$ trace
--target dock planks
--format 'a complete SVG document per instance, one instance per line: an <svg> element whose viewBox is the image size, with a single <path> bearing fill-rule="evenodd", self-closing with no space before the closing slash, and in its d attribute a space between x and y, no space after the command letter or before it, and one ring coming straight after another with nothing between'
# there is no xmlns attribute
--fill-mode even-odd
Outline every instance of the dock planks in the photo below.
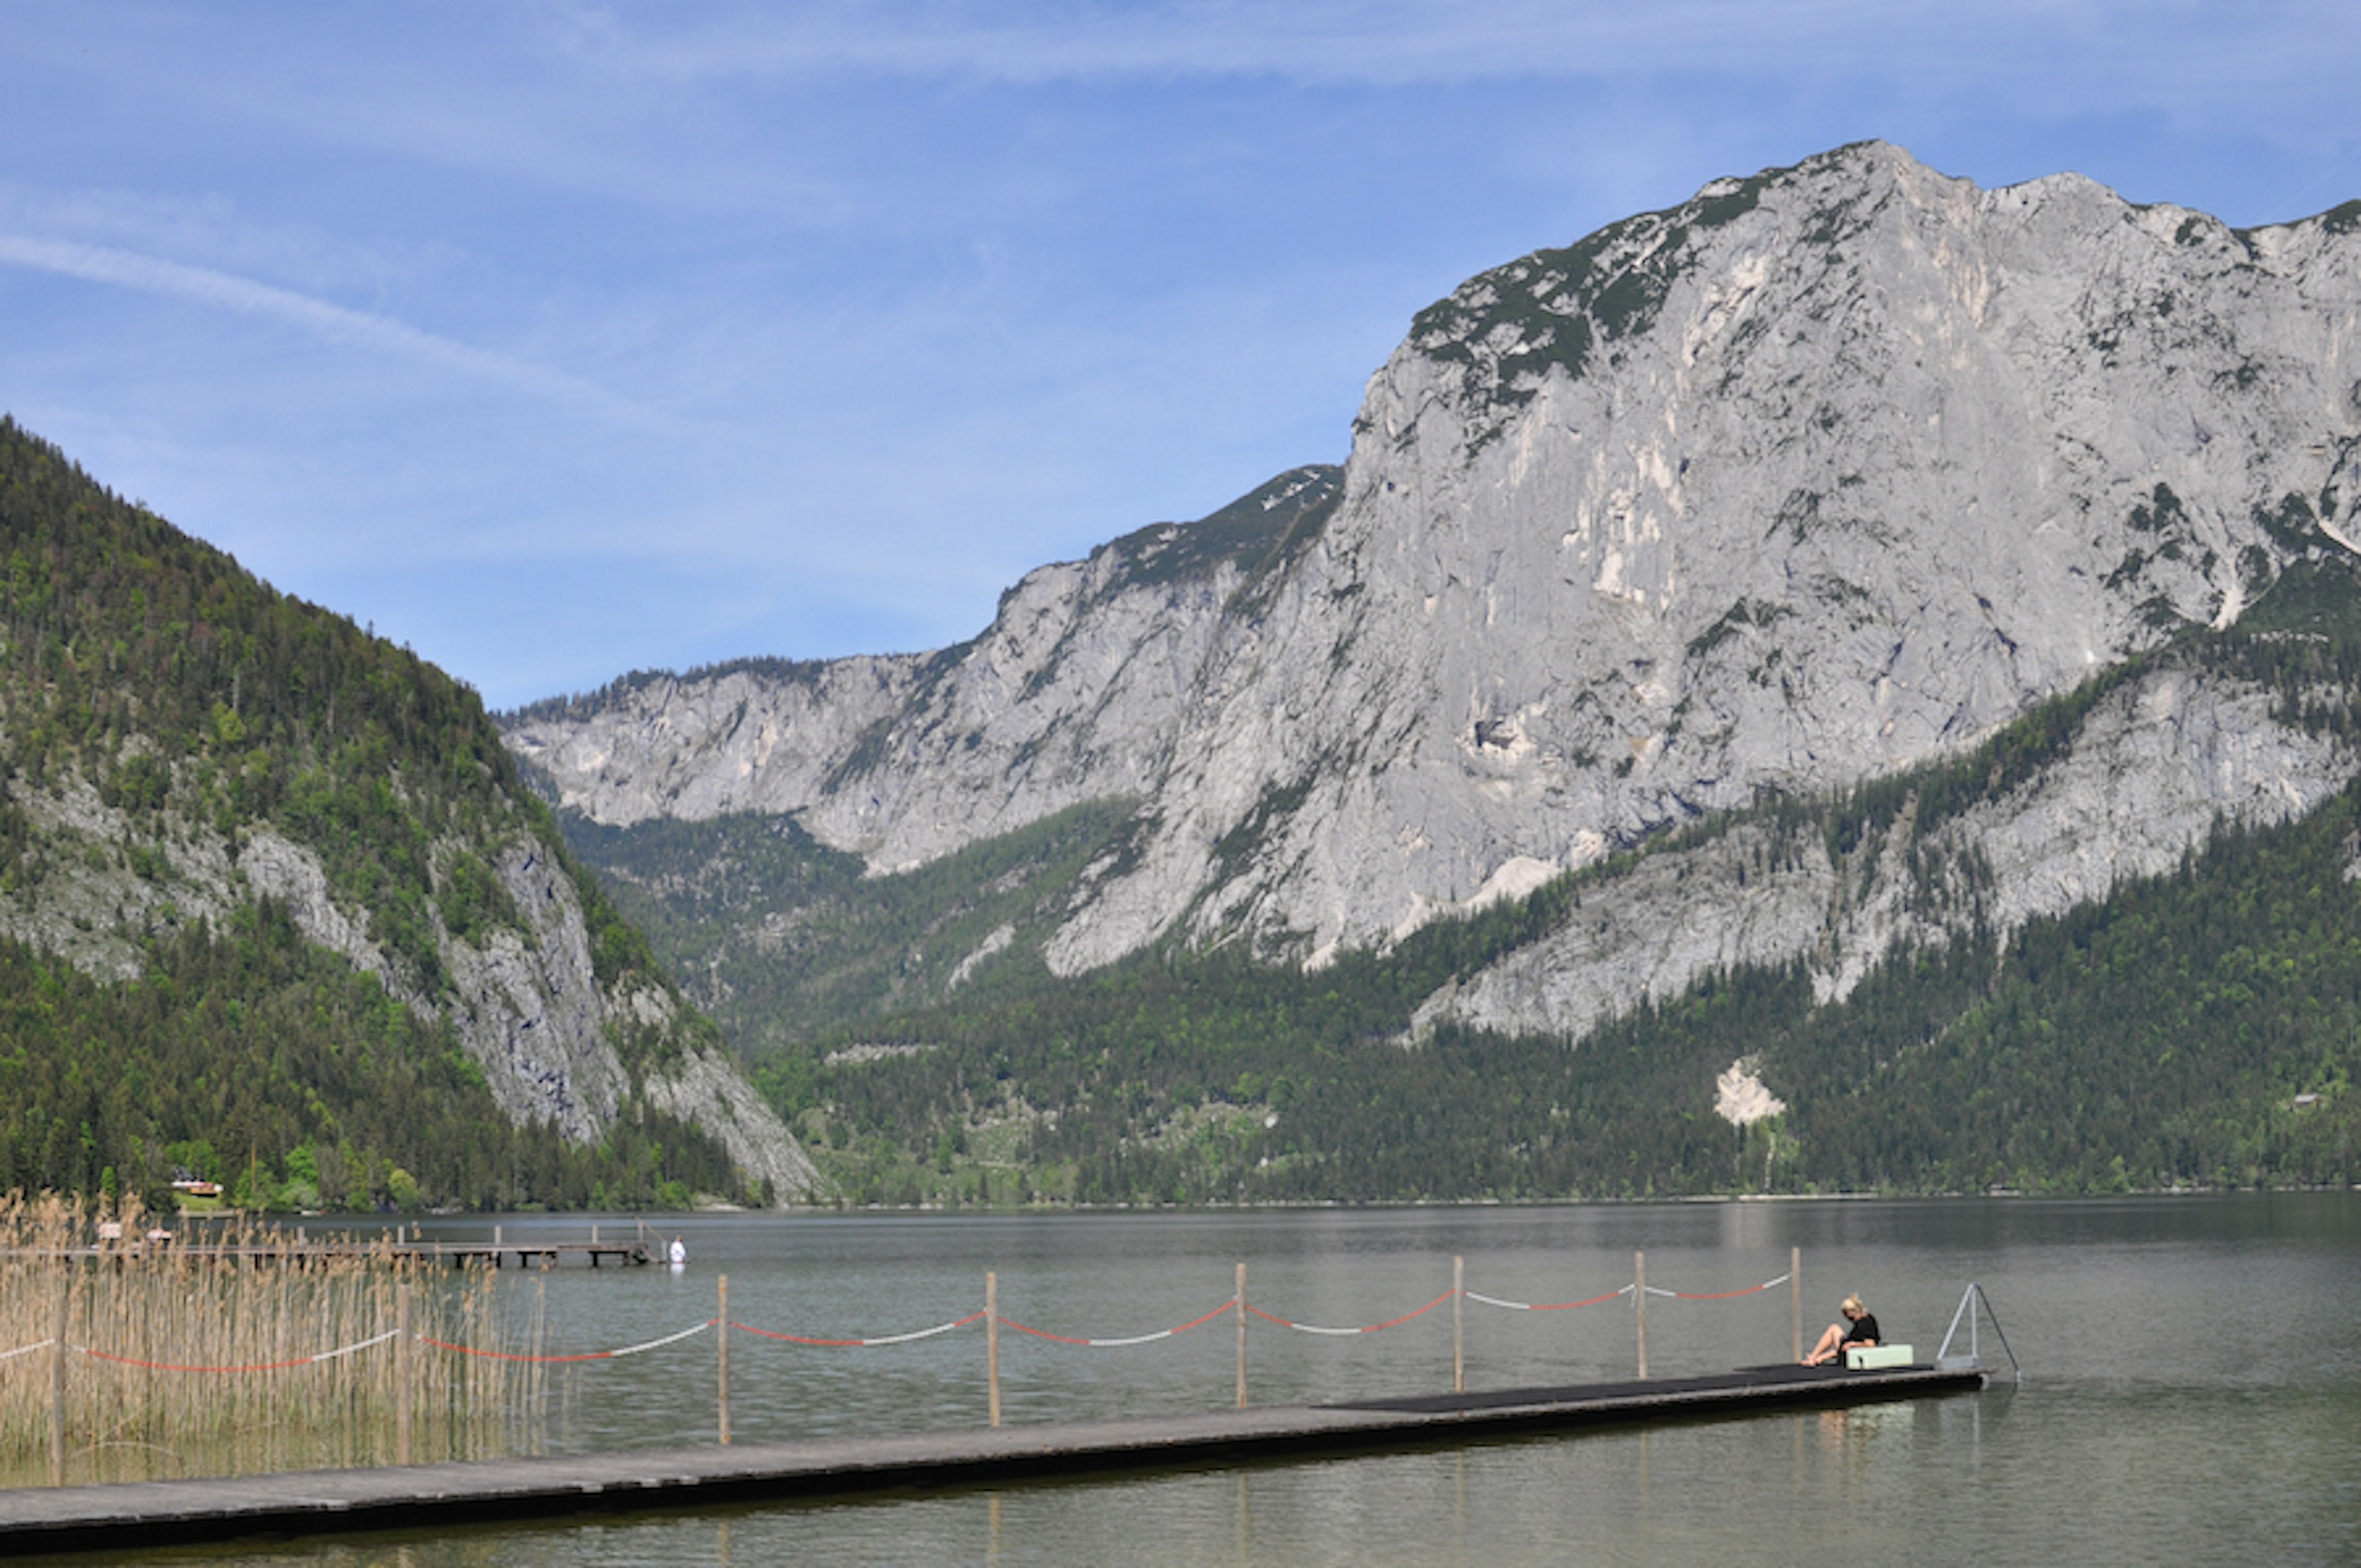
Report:
<svg viewBox="0 0 2361 1568"><path fill-rule="evenodd" d="M513 1255L516 1266L558 1266L577 1261L595 1268L605 1263L642 1266L652 1261L648 1245L638 1241L614 1242L527 1241L393 1242L314 1241L299 1236L282 1241L215 1244L174 1242L159 1245L142 1243L52 1249L9 1249L4 1255L111 1263L120 1266L145 1260L189 1259L247 1266L272 1265L301 1267L343 1260L447 1263L456 1267L476 1262L499 1269Z"/></svg>
<svg viewBox="0 0 2361 1568"><path fill-rule="evenodd" d="M877 1492L1061 1479L1129 1471L1409 1448L1609 1426L1730 1417L1790 1408L1833 1407L1970 1392L1984 1384L1979 1369L1921 1365L1867 1372L1778 1366L1653 1381L1420 1396L1328 1406L1303 1406L865 1438L841 1438L383 1468L0 1492L0 1555L109 1551L241 1539L438 1528L657 1508L688 1508L753 1502L819 1502Z"/></svg>

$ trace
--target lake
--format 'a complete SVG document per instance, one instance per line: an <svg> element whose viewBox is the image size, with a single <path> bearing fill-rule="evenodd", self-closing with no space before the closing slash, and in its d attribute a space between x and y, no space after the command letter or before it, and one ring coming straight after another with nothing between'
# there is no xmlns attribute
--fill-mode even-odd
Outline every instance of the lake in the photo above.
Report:
<svg viewBox="0 0 2361 1568"><path fill-rule="evenodd" d="M701 1216L646 1222L652 1238L683 1237L688 1266L516 1274L503 1286L515 1340L538 1318L552 1354L609 1349L664 1336L712 1317L722 1275L736 1322L810 1338L883 1338L952 1321L980 1309L993 1270L1004 1317L1068 1337L1130 1337L1185 1324L1225 1302L1243 1262L1250 1304L1295 1322L1347 1328L1394 1320L1447 1292L1456 1255L1470 1291L1512 1302L1568 1303L1617 1291L1643 1251L1649 1285L1696 1296L1747 1289L1784 1274L1800 1248L1806 1339L1858 1290L1893 1339L1931 1356L1969 1281L1984 1285L2025 1375L1978 1395L1340 1459L1258 1464L1088 1482L152 1556L221 1563L2101 1563L2361 1562L2361 1194L2348 1192L2066 1201L1847 1201L1076 1214ZM732 1335L731 1419L737 1441L982 1425L987 1415L984 1334L976 1324L901 1345L845 1349ZM1224 1408L1233 1401L1236 1330L1230 1317L1133 1348L1085 1348L1003 1333L1004 1419L1016 1422ZM577 1364L552 1377L546 1445L574 1452L712 1440L716 1343L703 1333L629 1359ZM1315 1335L1250 1319L1248 1393L1259 1404L1448 1389L1453 1334L1449 1303L1377 1334ZM1637 1330L1630 1297L1548 1313L1465 1305L1470 1388L1626 1378L1634 1372ZM1786 1358L1793 1331L1787 1286L1719 1300L1649 1299L1649 1370L1661 1377ZM587 1238L588 1220L506 1216L505 1235ZM489 1234L489 1219L428 1225L451 1239Z"/></svg>

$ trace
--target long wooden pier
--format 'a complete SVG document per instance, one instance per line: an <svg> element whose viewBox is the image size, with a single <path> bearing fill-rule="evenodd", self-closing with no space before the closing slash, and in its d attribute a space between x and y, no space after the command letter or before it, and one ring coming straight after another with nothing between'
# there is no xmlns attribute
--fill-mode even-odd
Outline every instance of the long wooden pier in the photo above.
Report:
<svg viewBox="0 0 2361 1568"><path fill-rule="evenodd" d="M240 1265L313 1266L346 1260L447 1263L456 1267L476 1262L499 1269L512 1256L516 1266L559 1266L569 1264L642 1266L652 1261L649 1245L641 1241L487 1240L440 1242L362 1242L345 1239L313 1240L299 1236L269 1241L230 1244L185 1243L126 1243L45 1249L10 1249L6 1255L126 1264L142 1260L181 1258Z"/></svg>
<svg viewBox="0 0 2361 1568"><path fill-rule="evenodd" d="M579 1515L762 1502L819 1502L872 1493L1072 1478L1112 1473L1422 1447L1636 1423L1734 1417L1784 1409L1835 1407L1965 1393L1982 1387L1982 1370L1947 1364L1858 1372L1783 1365L1687 1378L1411 1397L1357 1402L892 1436L695 1447L586 1455L0 1492L0 1555L113 1551L142 1546L496 1523Z"/></svg>
<svg viewBox="0 0 2361 1568"><path fill-rule="evenodd" d="M491 1242L448 1242L400 1244L391 1249L394 1256L419 1261L447 1262L456 1266L478 1261L495 1268L504 1267L506 1258L512 1255L518 1266L558 1266L571 1260L584 1261L594 1269L603 1261L640 1266L651 1261L648 1245L636 1242L548 1242L496 1240Z"/></svg>

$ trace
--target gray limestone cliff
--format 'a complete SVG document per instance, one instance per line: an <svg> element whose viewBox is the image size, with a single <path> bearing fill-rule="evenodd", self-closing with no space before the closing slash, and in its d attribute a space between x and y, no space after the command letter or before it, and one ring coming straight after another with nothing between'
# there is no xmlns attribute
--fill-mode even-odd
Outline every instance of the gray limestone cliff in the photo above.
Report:
<svg viewBox="0 0 2361 1568"><path fill-rule="evenodd" d="M976 641L934 654L634 678L591 700L541 705L505 720L506 738L566 805L603 824L773 812L888 874L1089 801L1137 800L1136 829L1055 912L1043 950L1053 970L1076 974L1168 936L1318 965L1343 946L1376 946L1766 794L1812 797L1951 754L2187 628L2236 624L2294 562L2361 541L2361 212L2243 232L2173 205L2138 206L2070 174L1988 192L1870 143L1739 181L1481 275L1425 312L1370 384L1345 467L1298 471L1202 523L1148 530L1025 579ZM2058 768L1943 830L1989 861L1988 905L2004 925L2169 864L2223 816L2262 821L2300 812L2350 776L2352 759L2278 723L2262 696L2159 673L2112 696ZM1644 862L1601 920L1430 1003L1426 1016L1569 1030L1716 965L1807 957L1832 995L1897 942L1941 937L1885 894L1806 856L1734 899L1707 894L1745 844L1698 850L1696 876Z"/></svg>
<svg viewBox="0 0 2361 1568"><path fill-rule="evenodd" d="M1839 854L1818 834L1784 839L1773 827L1753 821L1695 846L1645 856L1550 937L1512 952L1468 981L1428 998L1414 1020L1418 1034L1444 1020L1506 1033L1580 1034L1645 1002L1670 1003L1700 974L1802 962L1819 1001L1841 1000L1886 955L1963 939L1978 924L2001 934L2105 896L2125 880L2166 874L2221 821L2255 825L2281 822L2320 805L2351 780L2360 761L2347 745L2274 722L2268 692L2178 670L2159 672L2111 691L2084 719L2061 760L1955 817L1906 835L1878 834Z"/></svg>
<svg viewBox="0 0 2361 1568"><path fill-rule="evenodd" d="M222 921L240 902L274 899L312 942L343 956L421 1017L445 1017L501 1110L513 1121L548 1121L577 1144L599 1139L633 1092L719 1140L753 1190L767 1182L780 1202L822 1196L825 1186L802 1149L720 1048L685 1028L678 1001L660 986L631 975L603 985L595 971L589 933L572 876L529 831L518 830L503 846L473 846L490 861L517 918L457 936L429 905L440 983L425 987L411 964L372 937L369 909L335 895L320 853L268 823L240 824L228 833L194 811L169 810L152 817L117 809L71 770L38 786L20 777L0 790L36 830L47 869L29 890L0 891L0 935L63 955L88 973L127 980L144 972L148 936L192 920ZM636 1036L659 1047L637 1051L638 1072L628 1068L617 1042ZM436 859L445 863L467 845L439 845Z"/></svg>

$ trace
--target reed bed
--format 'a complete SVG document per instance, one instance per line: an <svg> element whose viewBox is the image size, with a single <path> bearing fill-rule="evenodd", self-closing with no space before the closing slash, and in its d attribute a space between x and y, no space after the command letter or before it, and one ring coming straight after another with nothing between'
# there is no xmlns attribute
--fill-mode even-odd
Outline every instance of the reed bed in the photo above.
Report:
<svg viewBox="0 0 2361 1568"><path fill-rule="evenodd" d="M491 1352L537 1349L538 1312L522 1346L503 1343L511 1330L488 1269L429 1267L401 1257L383 1237L358 1249L288 1250L279 1260L215 1258L196 1251L192 1235L159 1246L140 1241L152 1222L133 1204L117 1215L123 1240L101 1242L98 1206L63 1198L0 1197L0 1484L12 1486L397 1464L405 1383L411 1461L500 1457L541 1447L544 1386L539 1365L437 1350L397 1334L405 1295L412 1333ZM235 1220L203 1234L203 1246L283 1245L290 1237L249 1220ZM52 1427L60 1368L63 1367L63 1460L60 1475Z"/></svg>

